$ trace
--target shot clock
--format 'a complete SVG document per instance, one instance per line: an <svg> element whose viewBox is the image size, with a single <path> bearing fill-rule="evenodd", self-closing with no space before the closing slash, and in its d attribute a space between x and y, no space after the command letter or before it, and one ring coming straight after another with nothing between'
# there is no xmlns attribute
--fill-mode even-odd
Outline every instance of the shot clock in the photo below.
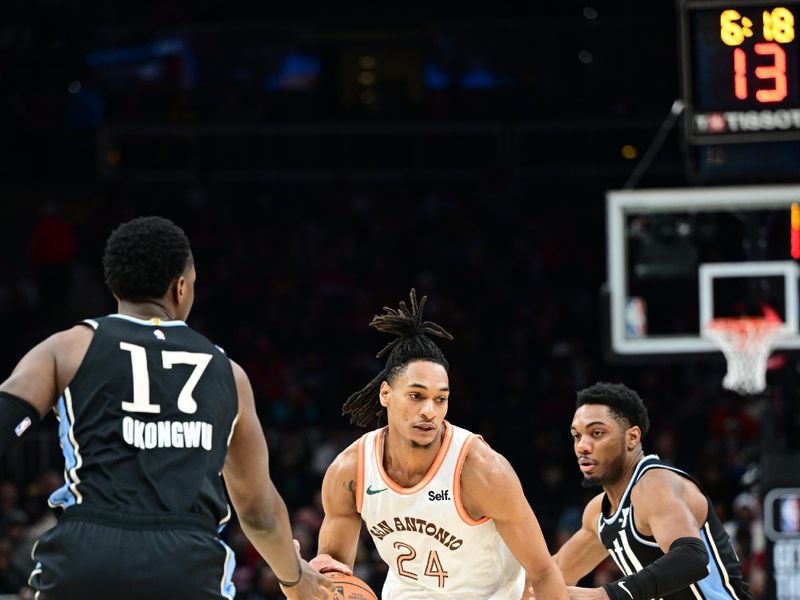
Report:
<svg viewBox="0 0 800 600"><path fill-rule="evenodd" d="M716 0L679 0L682 35L682 63L687 141L692 144L715 144L737 142L764 142L800 139L800 6L800 0L765 2L761 0L720 2Z"/></svg>

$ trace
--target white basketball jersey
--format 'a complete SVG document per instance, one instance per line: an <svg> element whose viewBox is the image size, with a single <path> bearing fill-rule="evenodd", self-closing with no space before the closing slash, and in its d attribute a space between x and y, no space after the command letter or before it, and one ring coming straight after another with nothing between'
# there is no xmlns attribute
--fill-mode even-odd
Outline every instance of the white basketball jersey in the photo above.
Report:
<svg viewBox="0 0 800 600"><path fill-rule="evenodd" d="M490 518L474 521L461 506L460 475L470 444L479 436L445 422L445 432L441 447L427 474L413 487L405 488L392 481L383 468L384 428L365 434L358 442L357 507L383 560L388 564L389 570L382 594L383 600L428 600L435 598L458 600L518 600L523 594L526 574L508 548Z"/></svg>

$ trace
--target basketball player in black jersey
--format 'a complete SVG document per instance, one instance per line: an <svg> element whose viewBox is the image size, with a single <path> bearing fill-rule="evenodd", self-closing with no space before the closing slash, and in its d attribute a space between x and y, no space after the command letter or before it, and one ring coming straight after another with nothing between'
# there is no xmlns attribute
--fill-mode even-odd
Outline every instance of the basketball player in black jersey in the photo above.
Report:
<svg viewBox="0 0 800 600"><path fill-rule="evenodd" d="M678 600L751 599L737 557L708 497L693 477L643 452L642 441L650 426L647 411L639 395L622 384L598 383L578 393L576 410L571 427L575 451L586 487L601 485L604 491L589 502L583 514L582 528L554 555L568 585L573 585L610 555L625 575L622 579L597 588L569 587L571 599L647 600L651 599Z"/></svg>
<svg viewBox="0 0 800 600"><path fill-rule="evenodd" d="M188 240L180 228L159 216L133 219L117 228L108 240L103 260L106 281L118 302L118 314L92 319L52 336L29 351L0 388L0 453L52 408L56 411L65 463L65 485L51 496L50 505L62 512L56 527L40 537L33 554L36 565L29 581L39 600L176 600L233 599L233 553L217 537L230 515L220 473L239 517L241 527L281 581L287 598L309 600L333 589L331 582L298 558L293 545L286 507L269 477L267 446L256 413L252 390L246 373L217 347L184 323L192 307L196 274Z"/></svg>

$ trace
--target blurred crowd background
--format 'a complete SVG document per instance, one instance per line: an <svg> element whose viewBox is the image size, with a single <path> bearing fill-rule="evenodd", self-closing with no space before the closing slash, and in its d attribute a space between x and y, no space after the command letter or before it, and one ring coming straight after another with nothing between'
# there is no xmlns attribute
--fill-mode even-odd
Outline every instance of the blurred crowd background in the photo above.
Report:
<svg viewBox="0 0 800 600"><path fill-rule="evenodd" d="M313 557L321 518L319 491L322 475L332 459L361 433L340 416L342 402L383 368L374 355L386 341L367 324L382 307L406 298L411 286L429 297L426 317L443 325L456 339L441 344L452 365L449 420L482 435L515 466L553 552L579 526L583 505L597 490L582 490L569 432L576 391L599 380L621 381L640 392L654 422L644 448L697 475L726 525L757 598L764 588L764 539L760 521L757 468L766 400L746 400L720 390L723 362L616 365L606 353L604 191L622 186L679 93L674 6L649 2L646 15L638 2L559 2L499 12L462 6L457 11L394 3L378 16L366 2L321 8L306 2L266 7L253 16L213 2L105 3L76 0L20 1L0 5L0 260L0 372L4 378L29 346L81 319L116 311L99 263L106 237L116 225L136 215L160 214L183 226L192 242L198 274L197 296L190 322L248 370L271 451L272 476L287 503L305 557ZM0 594L24 594L33 540L55 522L44 498L63 481L55 418L47 417L36 434L5 456L0 484ZM237 553L237 599L262 600L281 598L276 580L233 522L223 534ZM645 185L685 184L677 132L672 131L647 172ZM379 591L386 570L364 535L355 572ZM605 564L585 584L616 576Z"/></svg>

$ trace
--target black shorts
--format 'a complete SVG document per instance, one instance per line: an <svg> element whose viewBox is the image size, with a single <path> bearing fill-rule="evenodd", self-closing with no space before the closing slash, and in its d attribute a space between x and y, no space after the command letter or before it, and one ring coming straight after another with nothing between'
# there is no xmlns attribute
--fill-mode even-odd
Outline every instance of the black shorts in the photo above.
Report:
<svg viewBox="0 0 800 600"><path fill-rule="evenodd" d="M38 600L215 600L235 598L235 589L231 580L235 563L233 553L218 537L210 521L194 515L161 515L119 513L74 505L65 511L56 527L41 536L33 552L35 564L29 583L38 592Z"/></svg>

